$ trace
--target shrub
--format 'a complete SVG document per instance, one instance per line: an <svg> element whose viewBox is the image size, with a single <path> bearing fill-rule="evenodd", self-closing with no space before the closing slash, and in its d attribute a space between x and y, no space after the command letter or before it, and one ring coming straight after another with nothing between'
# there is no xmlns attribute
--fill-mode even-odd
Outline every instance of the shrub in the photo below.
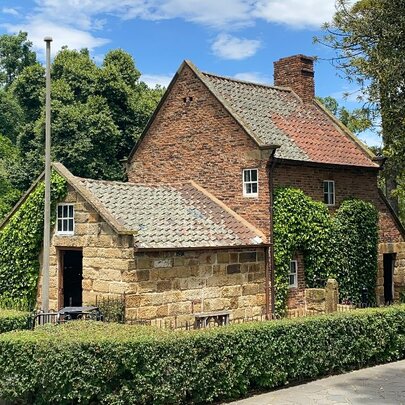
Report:
<svg viewBox="0 0 405 405"><path fill-rule="evenodd" d="M405 306L394 306L386 309L369 309L318 317L244 324L192 332L175 332L158 330L150 327L80 321L58 326L46 326L33 331L12 332L0 336L0 399L29 404L69 404L73 403L130 404L157 404L204 403L243 396L251 389L268 389L301 380L403 358L405 354Z"/></svg>
<svg viewBox="0 0 405 405"><path fill-rule="evenodd" d="M28 329L29 325L30 315L28 312L24 312L15 310L10 310L0 309L0 333L2 333L20 329Z"/></svg>

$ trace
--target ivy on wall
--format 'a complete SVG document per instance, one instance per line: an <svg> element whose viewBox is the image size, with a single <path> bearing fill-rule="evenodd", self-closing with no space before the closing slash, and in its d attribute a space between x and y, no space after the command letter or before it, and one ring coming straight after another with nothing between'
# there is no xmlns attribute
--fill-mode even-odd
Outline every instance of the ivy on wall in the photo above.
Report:
<svg viewBox="0 0 405 405"><path fill-rule="evenodd" d="M374 206L370 203L359 200L345 200L337 211L334 220L334 224L338 238L337 243L339 250L340 257L339 266L336 273L336 278L339 284L340 298L353 303L359 303L362 299L362 291L365 287L368 302L375 303L375 290L377 278L378 232L378 213Z"/></svg>
<svg viewBox="0 0 405 405"><path fill-rule="evenodd" d="M30 194L18 210L0 232L0 301L9 301L23 304L32 308L35 304L38 280L40 271L39 255L43 239L44 185L42 181ZM65 179L53 171L51 183L51 199L52 225L55 221L55 209L57 202L64 198L67 192L67 185Z"/></svg>
<svg viewBox="0 0 405 405"><path fill-rule="evenodd" d="M359 200L350 200L344 201L334 217L330 214L326 205L315 201L306 195L301 190L292 188L279 188L275 191L274 206L274 241L275 261L276 313L281 314L285 311L288 291L290 262L295 252L302 252L304 257L305 277L305 284L307 288L323 288L328 278L332 277L337 279L340 289L340 297L355 303L360 302L362 288L367 287L369 300L374 301L375 297L378 230L377 226L378 218L378 213L372 204Z"/></svg>

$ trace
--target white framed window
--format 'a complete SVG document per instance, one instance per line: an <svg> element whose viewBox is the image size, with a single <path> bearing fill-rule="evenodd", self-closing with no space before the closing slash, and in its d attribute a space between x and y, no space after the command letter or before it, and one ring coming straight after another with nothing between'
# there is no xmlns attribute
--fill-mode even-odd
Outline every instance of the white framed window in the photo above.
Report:
<svg viewBox="0 0 405 405"><path fill-rule="evenodd" d="M243 196L248 197L257 197L258 195L258 169L244 169L243 172Z"/></svg>
<svg viewBox="0 0 405 405"><path fill-rule="evenodd" d="M73 204L58 204L57 209L57 221L56 228L57 226L56 233L59 235L74 235L74 208Z"/></svg>
<svg viewBox="0 0 405 405"><path fill-rule="evenodd" d="M289 288L297 288L298 284L298 264L297 260L291 260L290 262L289 281Z"/></svg>
<svg viewBox="0 0 405 405"><path fill-rule="evenodd" d="M335 182L331 180L326 180L324 181L323 182L324 202L324 203L330 206L334 206L335 204Z"/></svg>

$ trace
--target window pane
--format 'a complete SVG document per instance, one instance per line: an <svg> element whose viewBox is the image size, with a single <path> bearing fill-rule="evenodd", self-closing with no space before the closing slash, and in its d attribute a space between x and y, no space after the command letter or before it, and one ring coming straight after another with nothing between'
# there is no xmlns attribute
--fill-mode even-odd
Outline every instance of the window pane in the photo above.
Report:
<svg viewBox="0 0 405 405"><path fill-rule="evenodd" d="M244 181L246 182L250 181L250 170L244 170Z"/></svg>
<svg viewBox="0 0 405 405"><path fill-rule="evenodd" d="M68 206L64 205L63 208L63 216L65 219L68 215Z"/></svg>
<svg viewBox="0 0 405 405"><path fill-rule="evenodd" d="M257 181L257 170L255 169L253 170L251 170L251 181Z"/></svg>
<svg viewBox="0 0 405 405"><path fill-rule="evenodd" d="M252 193L257 193L257 183L252 183L251 186L252 189Z"/></svg>
<svg viewBox="0 0 405 405"><path fill-rule="evenodd" d="M69 219L68 222L68 230L69 232L73 232L73 219Z"/></svg>
<svg viewBox="0 0 405 405"><path fill-rule="evenodd" d="M328 193L329 191L329 182L325 181L324 180L323 186L324 184L324 193Z"/></svg>
<svg viewBox="0 0 405 405"><path fill-rule="evenodd" d="M289 282L290 286L296 285L295 284L295 275L290 275L289 278Z"/></svg>
<svg viewBox="0 0 405 405"><path fill-rule="evenodd" d="M246 186L246 194L251 194L252 192L252 185L251 183L247 183Z"/></svg>
<svg viewBox="0 0 405 405"><path fill-rule="evenodd" d="M58 206L58 209L57 214L58 218L61 218L62 216L62 206Z"/></svg>
<svg viewBox="0 0 405 405"><path fill-rule="evenodd" d="M62 220L58 219L57 225L57 229L60 233L62 230Z"/></svg>
<svg viewBox="0 0 405 405"><path fill-rule="evenodd" d="M67 228L68 226L68 221L65 219L63 219L63 232L65 232L69 229Z"/></svg>
<svg viewBox="0 0 405 405"><path fill-rule="evenodd" d="M69 205L68 209L69 207L69 218L73 218L73 205Z"/></svg>

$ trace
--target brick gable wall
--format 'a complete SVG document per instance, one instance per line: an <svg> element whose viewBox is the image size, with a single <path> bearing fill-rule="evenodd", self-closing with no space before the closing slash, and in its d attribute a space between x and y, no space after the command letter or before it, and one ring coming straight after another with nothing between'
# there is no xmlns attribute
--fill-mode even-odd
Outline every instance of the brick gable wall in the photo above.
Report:
<svg viewBox="0 0 405 405"><path fill-rule="evenodd" d="M194 180L267 235L269 231L269 195L266 168L269 152L262 152L253 141L190 69L187 65L179 75L168 96L143 140L129 163L128 178L131 183L163 183L188 180ZM242 197L242 172L243 168L259 168L259 198ZM192 101L185 103L185 97L192 97Z"/></svg>

